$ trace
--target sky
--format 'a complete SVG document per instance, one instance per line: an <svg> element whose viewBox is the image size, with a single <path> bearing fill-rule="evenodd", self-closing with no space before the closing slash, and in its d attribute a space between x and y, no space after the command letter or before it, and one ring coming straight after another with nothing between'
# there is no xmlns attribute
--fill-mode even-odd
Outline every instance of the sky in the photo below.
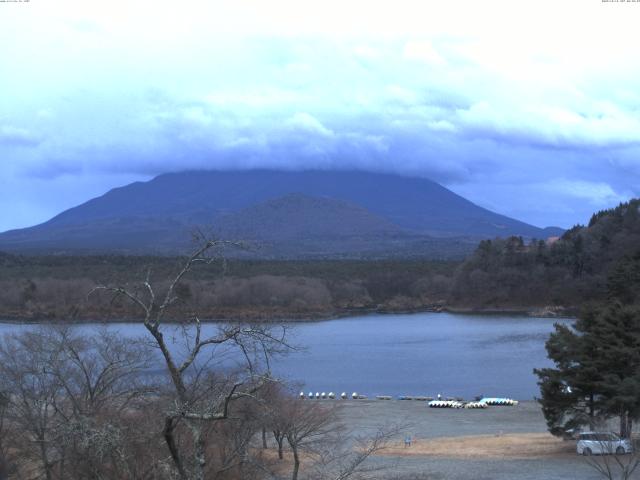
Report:
<svg viewBox="0 0 640 480"><path fill-rule="evenodd" d="M431 178L479 205L538 226L569 226L588 222L591 213L640 195L640 2L608 2L600 0L526 1L367 1L353 0L117 1L0 1L0 231L34 225L115 187L171 171L206 168L359 169Z"/></svg>

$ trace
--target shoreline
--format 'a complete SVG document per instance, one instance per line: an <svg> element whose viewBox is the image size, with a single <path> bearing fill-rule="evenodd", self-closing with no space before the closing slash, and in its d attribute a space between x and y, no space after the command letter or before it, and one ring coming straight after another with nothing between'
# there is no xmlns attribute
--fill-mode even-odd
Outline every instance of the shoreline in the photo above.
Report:
<svg viewBox="0 0 640 480"><path fill-rule="evenodd" d="M548 310L550 307L502 307L480 308L448 306L439 305L422 308L390 309L378 308L352 309L329 313L305 313L294 315L273 315L264 317L257 315L235 315L201 318L201 322L207 324L230 323L254 323L275 324L282 323L289 324L310 323L337 320L350 317L381 315L403 315L425 313L443 313L473 315L496 315L530 317L566 319L577 318L577 308L573 307ZM112 324L135 323L140 322L140 317L121 317L116 319L111 317L84 317L67 320L44 315L35 316L7 315L0 317L0 324L29 325L52 324ZM178 319L172 319L165 323L170 324L184 323Z"/></svg>

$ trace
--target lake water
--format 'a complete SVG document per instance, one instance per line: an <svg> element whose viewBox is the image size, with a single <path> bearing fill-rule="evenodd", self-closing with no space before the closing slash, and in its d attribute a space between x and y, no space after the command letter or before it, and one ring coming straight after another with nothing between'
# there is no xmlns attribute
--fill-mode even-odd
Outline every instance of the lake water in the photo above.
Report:
<svg viewBox="0 0 640 480"><path fill-rule="evenodd" d="M356 392L370 396L381 395L398 395L459 396L470 398L476 395L495 396L506 396L518 399L530 399L539 394L532 368L552 365L547 358L544 343L557 320L522 316L494 315L475 315L440 313L418 313L402 315L373 315L291 325L290 341L305 348L278 359L273 364L274 375L303 384L304 391ZM140 324L116 324L111 326L130 336L142 335L146 332ZM1 324L0 333L34 327L18 325ZM84 330L96 329L96 325L87 324L80 326Z"/></svg>

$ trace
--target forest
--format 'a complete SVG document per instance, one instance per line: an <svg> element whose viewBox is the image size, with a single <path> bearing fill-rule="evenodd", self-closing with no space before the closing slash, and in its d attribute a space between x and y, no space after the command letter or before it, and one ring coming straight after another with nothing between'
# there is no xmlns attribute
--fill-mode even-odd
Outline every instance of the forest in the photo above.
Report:
<svg viewBox="0 0 640 480"><path fill-rule="evenodd" d="M196 271L179 285L178 293L185 307L197 311L204 319L267 320L293 319L300 320L381 311L413 311L433 308L443 304L450 286L451 275L460 262L403 260L365 261L336 260L302 261L265 261L221 259ZM62 257L40 256L15 256L6 254L0 257L0 317L17 320L125 320L136 315L128 303L102 296L88 300L87 293L97 285L132 282L146 278L147 274L161 285L178 269L183 258L124 256L78 256Z"/></svg>
<svg viewBox="0 0 640 480"><path fill-rule="evenodd" d="M587 226L576 225L555 241L532 241L527 243L517 236L502 240L483 240L472 256L461 265L456 272L448 300L451 305L465 305L484 308L518 306L556 306L576 309L589 302L601 302L606 299L609 284L624 282L625 295L630 297L629 304L637 300L640 283L640 200L636 199L593 214Z"/></svg>
<svg viewBox="0 0 640 480"><path fill-rule="evenodd" d="M255 260L225 259L222 251L219 259L196 272L177 287L185 309L197 310L204 319L269 320L302 320L374 312L405 312L426 310L505 311L537 312L544 314L574 314L586 303L606 299L608 285L624 277L628 296L635 301L640 283L640 200L635 199L613 208L595 213L587 226L576 225L558 239L526 240L520 237L483 240L465 261L408 259L364 260ZM185 258L151 256L98 255L90 256L28 256L0 254L0 317L16 320L126 320L136 314L128 303L101 296L88 301L86 294L97 285L133 282L148 276L161 284L176 271Z"/></svg>

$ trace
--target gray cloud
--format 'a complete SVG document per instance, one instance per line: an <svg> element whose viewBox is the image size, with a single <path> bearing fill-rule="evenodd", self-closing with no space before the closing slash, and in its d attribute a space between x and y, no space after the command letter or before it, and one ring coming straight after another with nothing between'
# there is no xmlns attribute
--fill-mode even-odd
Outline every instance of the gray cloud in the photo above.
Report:
<svg viewBox="0 0 640 480"><path fill-rule="evenodd" d="M192 34L190 28L172 41L160 30L148 33L157 41L135 42L140 31L110 24L110 19L81 18L64 21L66 34L59 40L72 42L74 49L59 48L55 35L33 38L16 33L24 42L11 42L41 53L38 59L24 56L27 65L10 81L0 77L0 89L13 93L0 127L0 174L22 187L54 177L56 188L74 188L90 194L84 182L93 182L96 194L128 178L142 179L168 171L201 168L353 168L431 177L484 206L541 225L555 223L566 226L584 219L592 210L640 193L640 132L639 97L626 86L640 82L640 66L622 62L612 64L608 53L597 58L607 66L607 76L595 74L590 59L564 55L558 44L529 42L505 46L459 35L407 36L349 38L262 36L212 38L209 26ZM57 202L53 186L47 212L53 213L69 204ZM46 71L48 83L42 90L33 78L33 72Z"/></svg>
<svg viewBox="0 0 640 480"><path fill-rule="evenodd" d="M12 147L36 147L41 144L42 140L40 137L32 133L27 129L15 127L10 125L0 125L0 145Z"/></svg>

